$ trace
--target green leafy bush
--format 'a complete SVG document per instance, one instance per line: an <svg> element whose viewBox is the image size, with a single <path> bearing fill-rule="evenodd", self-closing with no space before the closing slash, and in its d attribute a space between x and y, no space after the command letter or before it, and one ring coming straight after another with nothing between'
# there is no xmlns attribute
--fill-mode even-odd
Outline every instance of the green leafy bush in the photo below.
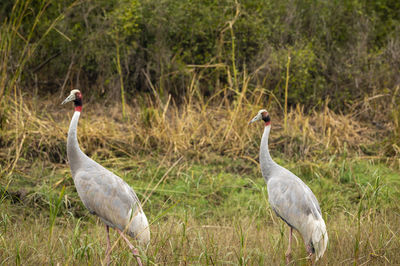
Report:
<svg viewBox="0 0 400 266"><path fill-rule="evenodd" d="M292 58L289 85L288 105L301 103L310 108L321 105L329 95L331 108L343 110L349 104L368 95L373 95L385 88L394 90L397 80L396 69L400 69L400 37L397 33L400 29L399 1L385 0L372 3L358 0L348 1L297 1L255 0L242 1L226 0L221 1L133 0L102 0L78 2L71 0L40 2L21 0L18 5L28 7L30 11L23 18L19 34L26 38L38 12L45 5L45 9L29 42L36 43L58 16L62 17L44 39L31 57L21 80L29 87L35 80L41 92L54 92L67 87L84 88L91 91L92 96L119 97L120 83L124 83L125 91L132 96L139 92L153 92L152 85L162 98L171 93L177 100L185 94L187 88L195 76L199 79L198 92L207 97L231 85L233 76L236 86L243 84L245 72L250 74L249 91L261 87L273 92L282 104L288 52ZM13 3L7 1L0 9L1 17L9 18ZM20 38L13 48L17 54L22 48L25 40ZM117 45L119 49L121 73L117 70L116 61ZM18 62L11 62L11 66Z"/></svg>

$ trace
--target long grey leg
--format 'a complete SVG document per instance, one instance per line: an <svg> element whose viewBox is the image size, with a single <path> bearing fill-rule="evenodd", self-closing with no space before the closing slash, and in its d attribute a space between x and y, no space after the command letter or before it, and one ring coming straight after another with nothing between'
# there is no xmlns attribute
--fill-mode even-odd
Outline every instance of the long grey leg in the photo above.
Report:
<svg viewBox="0 0 400 266"><path fill-rule="evenodd" d="M110 251L111 247L109 233L109 226L107 225L105 225L107 234L107 243L106 256L105 263L106 265L110 265Z"/></svg>
<svg viewBox="0 0 400 266"><path fill-rule="evenodd" d="M122 231L117 228L116 229L123 239L125 240L134 256L137 260L139 266L143 266L142 265L141 259L140 259L138 250L132 245L123 233Z"/></svg>
<svg viewBox="0 0 400 266"><path fill-rule="evenodd" d="M286 263L289 264L292 258L291 253L292 236L293 231L292 227L290 227L289 237L289 241L288 248L285 255L286 257Z"/></svg>

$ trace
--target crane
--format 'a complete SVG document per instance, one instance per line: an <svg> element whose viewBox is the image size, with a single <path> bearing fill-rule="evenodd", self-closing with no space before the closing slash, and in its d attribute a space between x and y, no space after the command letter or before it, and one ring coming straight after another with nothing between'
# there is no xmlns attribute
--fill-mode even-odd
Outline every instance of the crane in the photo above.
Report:
<svg viewBox="0 0 400 266"><path fill-rule="evenodd" d="M110 248L109 227L114 228L127 243L139 265L142 265L138 251L129 241L124 232L130 236L138 240L139 244L146 246L150 243L150 233L148 221L137 196L131 187L119 177L90 158L81 151L77 138L77 127L82 108L82 95L79 90L73 89L70 94L62 103L63 104L73 101L75 106L75 110L69 128L67 142L67 154L72 176L75 186L80 198L87 209L93 214L97 215L105 225L107 236L107 248L105 262L109 265L110 255Z"/></svg>
<svg viewBox="0 0 400 266"><path fill-rule="evenodd" d="M313 262L313 254L315 254L315 261L322 257L326 249L328 242L328 236L325 223L323 219L318 201L309 187L298 177L290 171L274 162L270 155L268 145L268 140L271 128L271 120L268 112L263 108L257 114L248 124L261 120L265 121L265 127L261 142L259 157L262 174L267 184L268 196L268 200L271 207L277 215L290 227L288 248L285 254L287 263L291 262L291 249L293 228L301 234L308 254L308 258Z"/></svg>

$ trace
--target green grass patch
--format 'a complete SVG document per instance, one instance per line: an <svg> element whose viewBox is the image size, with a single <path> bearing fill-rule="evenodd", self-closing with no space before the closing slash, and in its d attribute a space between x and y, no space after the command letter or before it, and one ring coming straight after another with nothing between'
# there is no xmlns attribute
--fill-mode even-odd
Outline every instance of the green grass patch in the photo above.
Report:
<svg viewBox="0 0 400 266"><path fill-rule="evenodd" d="M133 187L142 201L151 194L143 207L151 223L152 240L148 250L140 250L146 264L160 263L175 264L181 262L192 264L236 264L283 263L287 242L287 226L269 209L266 186L257 165L244 159L232 159L216 155L210 163L181 160L176 164L161 158L124 158L99 162L118 174ZM55 263L78 264L82 263L99 264L105 257L105 231L99 219L89 214L80 201L66 165L56 165L52 168L38 161L25 173L15 173L10 177L12 181L0 206L0 255L2 264L32 264ZM328 250L322 261L326 263L340 260L345 264L351 264L355 259L359 262L399 263L398 251L400 247L398 233L400 186L400 174L394 169L382 163L359 159L314 162L304 161L293 163L277 158L278 162L290 169L304 180L314 192L319 200L328 228L330 239ZM118 264L135 263L128 249L121 241L112 254L112 262ZM298 264L306 264L304 247L300 236L296 234L294 254ZM116 241L117 235L112 233L112 241Z"/></svg>

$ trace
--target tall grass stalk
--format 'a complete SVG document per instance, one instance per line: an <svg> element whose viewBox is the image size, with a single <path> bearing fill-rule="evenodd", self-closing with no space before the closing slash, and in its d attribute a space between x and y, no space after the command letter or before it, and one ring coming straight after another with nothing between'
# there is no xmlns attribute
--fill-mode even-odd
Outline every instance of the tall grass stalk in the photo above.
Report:
<svg viewBox="0 0 400 266"><path fill-rule="evenodd" d="M359 253L360 249L361 235L361 215L363 210L363 206L362 204L364 195L360 200L357 213L357 224L356 222L357 228L356 235L354 241L354 260L353 264L354 266L358 265Z"/></svg>
<svg viewBox="0 0 400 266"><path fill-rule="evenodd" d="M233 29L233 26L240 14L240 7L239 3L235 0L236 7L236 11L235 16L232 20L228 22L229 28L231 35L231 52L232 68L234 80L234 87L237 92L239 84L238 83L237 72L236 63L235 52L236 54L235 47L235 37Z"/></svg>
<svg viewBox="0 0 400 266"><path fill-rule="evenodd" d="M400 112L399 101L397 100L398 96L398 93L400 89L400 86L397 86L394 91L391 102L391 106L393 121L394 126L393 135L397 140L400 134Z"/></svg>
<svg viewBox="0 0 400 266"><path fill-rule="evenodd" d="M8 233L7 232L7 230L10 219L9 215L7 213L3 213L2 212L1 217L0 225L2 225L4 234ZM2 235L1 233L0 236Z"/></svg>
<svg viewBox="0 0 400 266"><path fill-rule="evenodd" d="M238 224L236 228L236 233L239 239L239 251L236 256L237 256L239 266L240 265L246 265L247 263L247 259L246 248L247 244L248 230L245 230L244 232L242 225L240 224Z"/></svg>
<svg viewBox="0 0 400 266"><path fill-rule="evenodd" d="M63 186L58 196L50 196L49 203L49 243L51 243L53 232L54 227L57 216L59 213L62 205L65 192L65 186Z"/></svg>
<svg viewBox="0 0 400 266"><path fill-rule="evenodd" d="M233 81L234 87L237 92L238 88L238 82L236 65L235 52L235 38L233 28L233 22L230 22L229 26L231 35L231 46L232 44L231 51L232 68L233 74Z"/></svg>
<svg viewBox="0 0 400 266"><path fill-rule="evenodd" d="M287 128L288 106L287 102L288 100L288 91L290 72L290 60L291 62L290 50L288 53L288 59L286 67L286 74L285 91L285 97L284 114L284 130L285 134L287 132Z"/></svg>
<svg viewBox="0 0 400 266"><path fill-rule="evenodd" d="M17 266L21 265L21 258L20 251L20 247L19 243L17 243L15 249L15 254L16 252L15 259L15 265Z"/></svg>
<svg viewBox="0 0 400 266"><path fill-rule="evenodd" d="M8 173L5 178L7 178L11 176L18 162L21 155L21 152L23 148L24 142L26 138L26 132L25 125L22 121L22 127L15 127L15 139L14 146L15 144L13 160L9 164L5 166L4 171L7 171ZM14 93L14 100L13 102L15 107L14 110L14 114L16 121L22 119L21 114L22 116L23 101L22 96L20 93L18 96L18 92L15 88Z"/></svg>
<svg viewBox="0 0 400 266"><path fill-rule="evenodd" d="M121 101L122 114L124 120L125 118L126 120L125 96L124 83L123 78L121 65L120 60L120 45L118 40L116 40L116 65L118 73L120 80Z"/></svg>

